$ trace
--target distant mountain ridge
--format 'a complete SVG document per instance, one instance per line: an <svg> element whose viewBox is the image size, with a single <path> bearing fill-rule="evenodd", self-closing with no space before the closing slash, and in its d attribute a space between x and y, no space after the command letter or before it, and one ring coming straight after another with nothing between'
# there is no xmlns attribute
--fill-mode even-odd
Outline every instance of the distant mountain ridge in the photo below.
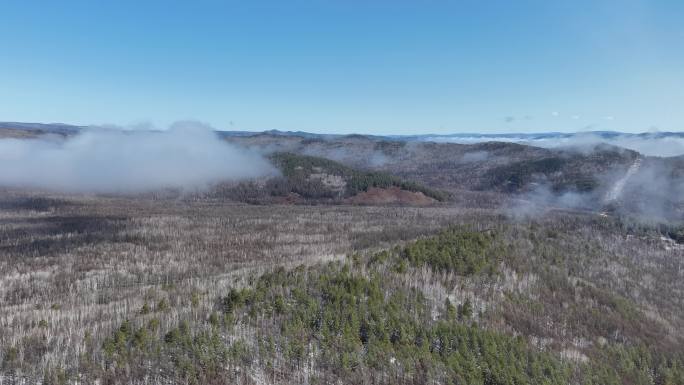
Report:
<svg viewBox="0 0 684 385"><path fill-rule="evenodd" d="M427 189L447 192L455 201L464 202L472 200L493 202L502 197L516 197L541 205L593 210L608 210L642 214L650 218L684 219L684 155L684 132L654 132L634 134L606 131L575 133L463 134L443 135L391 136L319 134L271 130L262 132L216 131L224 140L269 156L276 153L288 153L303 157L324 158L360 172L382 173L407 181L414 181ZM0 123L0 138L35 138L47 134L67 137L89 128L62 124ZM316 172L312 174L336 174L331 177L316 175L322 181L314 181L307 177L292 186L281 183L280 188L287 187L285 193L272 195L290 197L291 193L328 196L332 190L323 181L334 181L338 174ZM678 156L656 155L630 149L637 142L660 154L665 146ZM345 199L353 194L342 194ZM393 187L386 183L381 187Z"/></svg>
<svg viewBox="0 0 684 385"><path fill-rule="evenodd" d="M82 130L87 128L87 126L79 126L60 123L37 123L15 122L0 122L0 129L4 129L32 131L42 133L70 134L74 134Z"/></svg>
<svg viewBox="0 0 684 385"><path fill-rule="evenodd" d="M444 134L387 135L359 134L324 134L301 131L284 131L273 129L274 130L256 131L216 130L220 135L226 137L241 137L263 135L290 137L298 137L310 139L336 139L355 136L381 140L408 141L441 142L470 143L488 141L521 142L532 143L538 141L579 139L591 137L601 139L609 140L617 138L638 139L662 139L671 138L684 139L684 132L666 131L658 131L635 133L629 133L617 131L592 131L570 132L502 133L479 133L475 132ZM33 131L62 134L74 134L91 126L82 126L59 123L2 122L0 122L0 130L5 129Z"/></svg>
<svg viewBox="0 0 684 385"><path fill-rule="evenodd" d="M568 139L582 137L592 136L604 139L613 139L617 137L633 138L656 139L672 137L675 138L684 138L684 132L654 132L628 133L616 131L584 131L571 133L557 132L519 133L504 133L496 134L474 133L438 134L413 135L405 136L390 136L391 138L409 140L432 141L458 141L462 140L481 141L485 141L489 140L494 141L531 141L555 139Z"/></svg>
<svg viewBox="0 0 684 385"><path fill-rule="evenodd" d="M635 133L629 133L617 131L597 131L565 132L509 133L478 133L474 132L466 133L440 134L391 135L357 134L323 134L300 131L289 131L271 130L258 132L254 131L219 131L221 135L227 137L239 137L265 135L289 137L290 136L312 139L337 139L345 137L364 137L369 139L403 141L471 143L491 141L516 142L533 144L538 141L551 141L589 138L611 140L618 138L629 139L664 139L671 138L684 139L684 132L664 131L659 131Z"/></svg>

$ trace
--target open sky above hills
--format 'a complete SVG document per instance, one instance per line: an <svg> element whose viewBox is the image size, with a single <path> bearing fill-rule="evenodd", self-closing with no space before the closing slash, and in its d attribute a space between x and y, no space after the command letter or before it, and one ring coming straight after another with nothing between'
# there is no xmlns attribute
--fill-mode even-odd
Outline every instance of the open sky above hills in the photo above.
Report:
<svg viewBox="0 0 684 385"><path fill-rule="evenodd" d="M684 96L683 3L674 1L623 0L550 2L528 1L471 1L435 2L261 1L248 3L203 1L190 3L121 1L108 4L77 1L55 3L9 2L0 6L0 85L0 120L130 125L143 127L162 126L179 119L200 119L221 130L298 130L327 133L405 134L473 132L514 132L615 130L627 132L681 131L684 113L679 104Z"/></svg>

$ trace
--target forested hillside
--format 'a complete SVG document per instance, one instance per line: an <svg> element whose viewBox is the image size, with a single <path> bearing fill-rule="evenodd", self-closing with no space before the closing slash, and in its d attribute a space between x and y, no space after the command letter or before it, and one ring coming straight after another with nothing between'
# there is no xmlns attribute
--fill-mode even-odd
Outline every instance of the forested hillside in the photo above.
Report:
<svg viewBox="0 0 684 385"><path fill-rule="evenodd" d="M384 172L359 170L325 158L287 153L275 153L270 155L270 159L283 175L260 182L246 182L236 185L229 185L219 186L214 189L214 196L221 196L254 203L282 202L303 203L321 202L330 203L350 203L349 199L372 189L383 190L396 189L411 193L418 197L427 197L422 201L431 202L438 202L445 201L449 196L446 192L426 187L419 183L409 181ZM412 203L399 200L395 203Z"/></svg>
<svg viewBox="0 0 684 385"><path fill-rule="evenodd" d="M282 135L264 133L237 137L228 137L229 141L266 153L283 151L303 155L311 155L327 158L356 169L386 172L401 178L419 183L427 188L450 192L455 200L468 201L472 193L485 200L487 194L495 194L504 199L510 198L530 200L534 204L598 211L610 211L624 215L636 216L648 221L684 221L684 165L680 157L661 158L646 156L635 151L601 143L560 146L553 148L542 148L515 143L493 142L467 144L393 140L358 135L312 138L296 134ZM622 180L630 169L634 169L627 180ZM616 191L617 184L623 185Z"/></svg>
<svg viewBox="0 0 684 385"><path fill-rule="evenodd" d="M14 384L330 384L471 384L494 385L549 384L678 385L684 383L684 263L681 181L684 174L680 158L653 158L615 147L545 149L509 143L455 144L401 142L361 136L326 138L287 136L260 134L230 139L261 153L254 156L273 166L274 173L248 179L219 181L196 189L170 188L134 193L65 192L0 186L0 382ZM14 130L11 141L38 134Z"/></svg>
<svg viewBox="0 0 684 385"><path fill-rule="evenodd" d="M680 384L684 379L684 319L682 297L682 247L662 240L662 229L623 223L610 218L582 215L509 222L482 214L456 214L460 224L450 225L447 212L442 227L416 237L398 231L386 247L365 249L389 234L348 246L345 255L328 262L264 263L226 275L218 288L199 283L207 273L174 276L141 286L139 299L124 302L128 310L116 313L118 322L94 323L68 338L79 353L77 361L52 351L63 343L52 335L68 336L63 325L73 306L54 299L47 309L33 311L44 318L2 317L5 349L1 354L3 373L18 378L41 378L52 384L73 381L112 383L136 383L143 377L150 383L326 383L335 382L375 384L429 383L460 384ZM166 248L161 232L132 234L126 221L111 219L120 226L106 231L115 234L130 234L123 238L83 238L84 245L107 241L115 248L131 243ZM16 307L35 303L36 296L22 300L19 282L3 296ZM34 249L37 255L55 255L57 243L27 244L22 254ZM103 226L94 222L73 227L85 235ZM114 298L103 297L90 306L102 312ZM211 233L195 233L196 239L211 239ZM4 232L6 238L19 234Z"/></svg>

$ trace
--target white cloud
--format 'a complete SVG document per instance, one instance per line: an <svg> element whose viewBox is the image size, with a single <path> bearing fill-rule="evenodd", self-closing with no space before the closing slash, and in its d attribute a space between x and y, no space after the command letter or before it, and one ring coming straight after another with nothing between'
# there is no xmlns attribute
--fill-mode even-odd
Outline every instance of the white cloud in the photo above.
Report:
<svg viewBox="0 0 684 385"><path fill-rule="evenodd" d="M33 187L69 191L122 192L139 192L169 187L190 188L201 188L218 181L244 179L274 173L273 167L257 153L231 145L220 139L210 127L194 122L175 123L168 131L124 131L113 129L98 129L88 130L69 139L32 139L28 140L8 139L0 140L0 185L20 187Z"/></svg>

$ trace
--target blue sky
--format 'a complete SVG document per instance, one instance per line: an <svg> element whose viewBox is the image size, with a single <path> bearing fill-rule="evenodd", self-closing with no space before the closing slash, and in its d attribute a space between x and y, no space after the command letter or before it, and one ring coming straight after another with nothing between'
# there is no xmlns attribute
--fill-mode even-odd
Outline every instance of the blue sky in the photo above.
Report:
<svg viewBox="0 0 684 385"><path fill-rule="evenodd" d="M0 3L0 120L125 125L162 127L176 120L196 119L220 129L251 130L281 129L317 132L399 134L425 133L617 130L627 131L684 130L684 0L477 1L399 0L244 1L111 1L58 1L4 1Z"/></svg>

